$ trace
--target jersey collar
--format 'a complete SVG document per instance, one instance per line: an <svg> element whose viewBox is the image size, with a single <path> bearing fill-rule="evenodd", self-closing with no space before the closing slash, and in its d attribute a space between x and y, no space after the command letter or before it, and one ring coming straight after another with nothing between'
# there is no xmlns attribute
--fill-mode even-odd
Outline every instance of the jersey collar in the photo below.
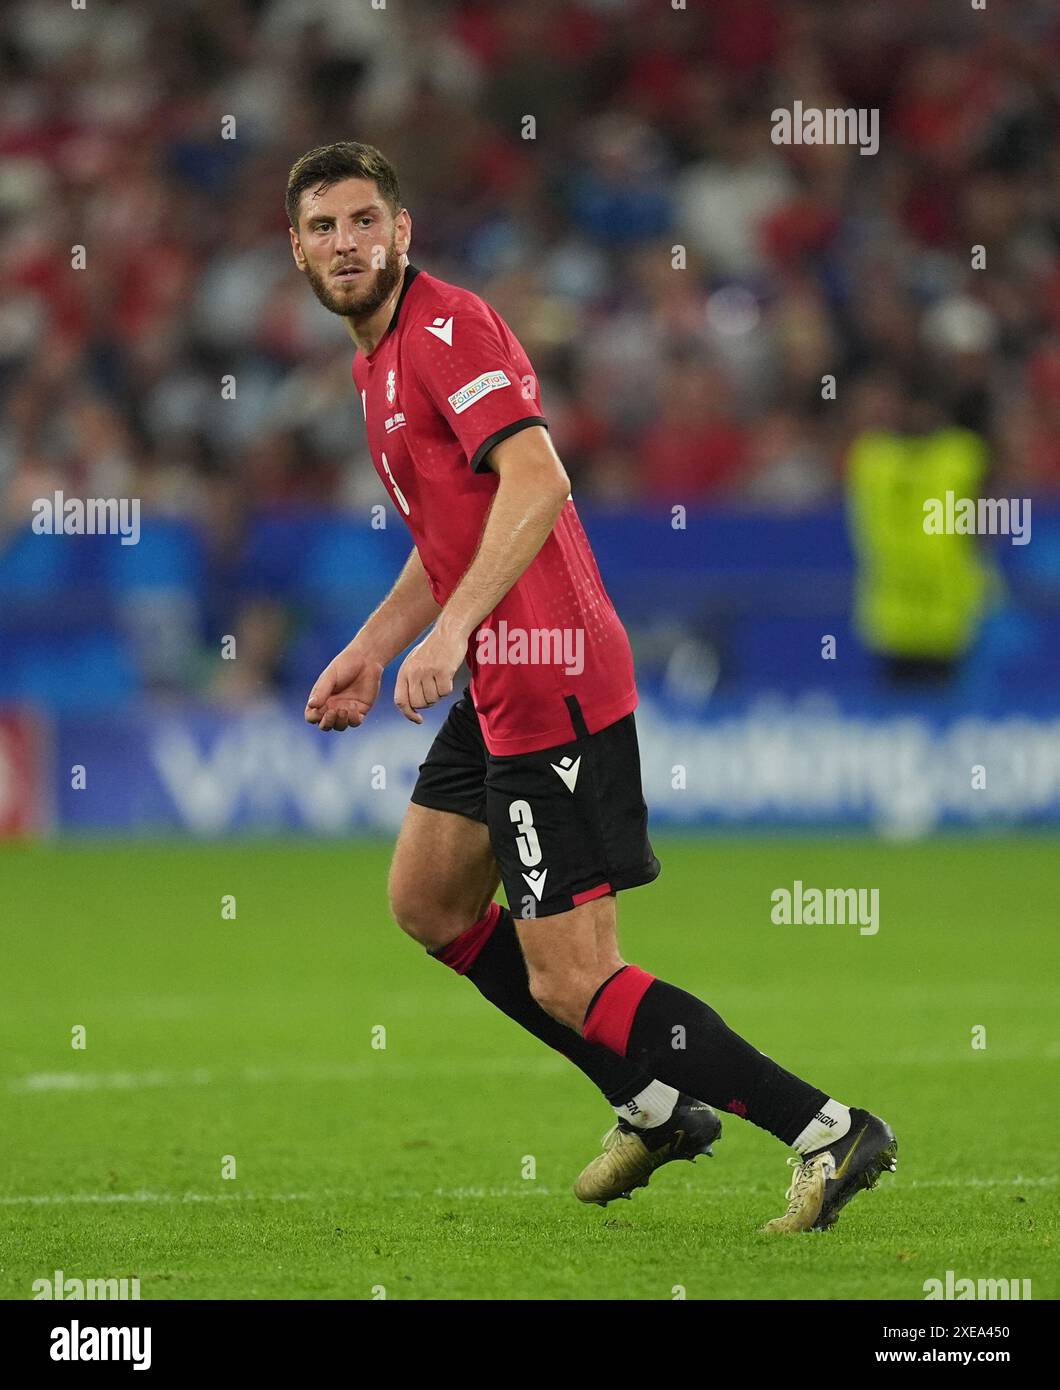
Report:
<svg viewBox="0 0 1060 1390"><path fill-rule="evenodd" d="M376 354L382 345L395 329L398 323L404 301L414 280L419 273L419 269L410 263L407 262L401 291L389 324L372 353L367 355L369 362Z"/></svg>

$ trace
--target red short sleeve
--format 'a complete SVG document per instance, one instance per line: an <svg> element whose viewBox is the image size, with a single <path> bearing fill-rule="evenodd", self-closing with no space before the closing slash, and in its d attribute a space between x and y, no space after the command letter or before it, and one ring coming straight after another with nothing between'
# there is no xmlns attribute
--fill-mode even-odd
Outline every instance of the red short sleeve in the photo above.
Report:
<svg viewBox="0 0 1060 1390"><path fill-rule="evenodd" d="M452 429L473 469L480 471L487 467L488 452L501 440L530 425L548 425L540 410L538 382L524 351L506 326L486 309L476 310L468 307L411 327L407 337L409 356L421 386Z"/></svg>

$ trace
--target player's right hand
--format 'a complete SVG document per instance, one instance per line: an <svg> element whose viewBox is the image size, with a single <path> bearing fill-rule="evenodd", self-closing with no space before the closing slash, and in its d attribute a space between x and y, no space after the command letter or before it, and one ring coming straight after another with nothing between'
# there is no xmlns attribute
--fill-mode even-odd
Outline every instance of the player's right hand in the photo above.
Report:
<svg viewBox="0 0 1060 1390"><path fill-rule="evenodd" d="M378 697L383 673L383 665L360 651L351 643L324 669L310 692L305 711L305 720L325 731L341 731L361 724Z"/></svg>

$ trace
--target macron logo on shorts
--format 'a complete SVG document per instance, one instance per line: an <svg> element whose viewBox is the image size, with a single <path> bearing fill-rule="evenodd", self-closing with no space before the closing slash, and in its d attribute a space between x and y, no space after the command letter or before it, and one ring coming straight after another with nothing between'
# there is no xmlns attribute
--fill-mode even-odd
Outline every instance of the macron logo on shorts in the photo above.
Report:
<svg viewBox="0 0 1060 1390"><path fill-rule="evenodd" d="M541 902L544 885L548 870L545 868L528 873L522 873L524 879L533 892L537 900Z"/></svg>
<svg viewBox="0 0 1060 1390"><path fill-rule="evenodd" d="M448 397L448 401L456 415L462 413L477 401L494 390L510 386L511 382L503 370L499 369L482 374Z"/></svg>
<svg viewBox="0 0 1060 1390"><path fill-rule="evenodd" d="M559 776L572 794L574 794L581 760L580 756L573 761L569 756L565 756L558 764L549 764Z"/></svg>

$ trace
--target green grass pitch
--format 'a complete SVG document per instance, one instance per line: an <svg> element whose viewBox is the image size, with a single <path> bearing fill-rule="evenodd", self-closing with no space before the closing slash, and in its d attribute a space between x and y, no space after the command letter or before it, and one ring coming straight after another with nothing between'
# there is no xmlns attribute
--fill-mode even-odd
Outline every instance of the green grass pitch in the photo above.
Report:
<svg viewBox="0 0 1060 1390"><path fill-rule="evenodd" d="M608 1107L583 1076L493 1010L471 986L431 960L388 921L384 897L386 844L236 843L212 846L82 843L0 849L0 1109L5 1161L0 1169L0 1295L25 1300L40 1277L139 1277L142 1298L635 1299L920 1299L929 1277L1032 1279L1035 1300L1060 1294L1057 1254L1057 845L1043 836L889 844L854 838L656 839L664 873L655 885L620 896L625 957L701 995L758 1047L838 1097L887 1116L900 1138L899 1172L850 1204L833 1233L770 1240L755 1228L784 1209L787 1151L771 1137L730 1116L715 1159L665 1167L631 1202L582 1208L569 1186L611 1120ZM800 879L808 886L879 888L880 932L863 937L854 926L777 926L770 921L770 892ZM235 896L236 920L222 920L222 897ZM84 1049L70 1046L76 1025L87 1030Z"/></svg>

